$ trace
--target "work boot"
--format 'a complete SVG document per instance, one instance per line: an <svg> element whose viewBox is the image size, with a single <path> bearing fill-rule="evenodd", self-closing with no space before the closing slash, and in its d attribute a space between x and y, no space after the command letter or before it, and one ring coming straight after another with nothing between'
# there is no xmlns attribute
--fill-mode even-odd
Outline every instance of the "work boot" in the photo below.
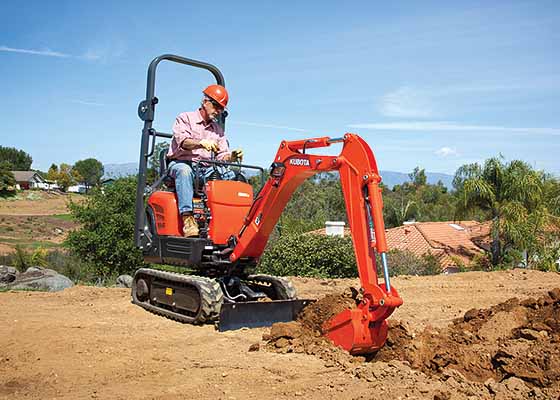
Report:
<svg viewBox="0 0 560 400"><path fill-rule="evenodd" d="M186 237L197 237L199 236L199 232L198 225L194 218L194 216L190 215L184 215L182 216L183 222L183 236Z"/></svg>

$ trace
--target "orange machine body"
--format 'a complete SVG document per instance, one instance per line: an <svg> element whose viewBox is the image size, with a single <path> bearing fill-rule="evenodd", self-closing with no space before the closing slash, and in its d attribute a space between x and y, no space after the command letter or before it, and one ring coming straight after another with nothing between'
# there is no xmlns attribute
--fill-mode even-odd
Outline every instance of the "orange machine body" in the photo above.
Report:
<svg viewBox="0 0 560 400"><path fill-rule="evenodd" d="M179 214L176 195L174 192L160 191L156 191L148 198L148 204L153 210L155 222L155 227L158 235L163 236L181 236L182 222Z"/></svg>
<svg viewBox="0 0 560 400"><path fill-rule="evenodd" d="M227 244L229 238L238 233L250 208L253 201L253 190L250 184L234 181L211 181L206 184L205 189L207 200L206 205L210 212L211 217L208 229L208 238L215 244ZM148 204L153 210L157 234L161 236L182 236L182 220L179 213L176 192L156 191L148 198ZM202 199L193 198L194 214L205 212L198 206Z"/></svg>
<svg viewBox="0 0 560 400"><path fill-rule="evenodd" d="M285 141L281 143L271 168L270 178L263 187L248 214L237 238L237 244L229 256L231 262L246 257L260 257L267 243L268 238L279 218L282 211L299 185L306 179L318 173L337 170L340 177L361 285L363 298L357 307L337 314L323 325L323 332L332 342L353 354L369 354L382 347L386 339L388 330L386 320L403 301L396 290L391 286L386 255L388 250L383 218L383 204L379 185L381 180L374 155L368 144L358 135L347 133L341 138L320 137L295 141ZM309 149L329 146L338 142L344 142L342 152L337 156L320 155L305 153ZM376 255L380 255L385 284L378 281Z"/></svg>
<svg viewBox="0 0 560 400"><path fill-rule="evenodd" d="M252 186L246 183L234 181L211 181L206 184L207 205L210 211L212 217L210 221L208 232L208 238L215 244L227 244L230 237L238 233L244 222L244 219L251 207L253 200L253 193Z"/></svg>

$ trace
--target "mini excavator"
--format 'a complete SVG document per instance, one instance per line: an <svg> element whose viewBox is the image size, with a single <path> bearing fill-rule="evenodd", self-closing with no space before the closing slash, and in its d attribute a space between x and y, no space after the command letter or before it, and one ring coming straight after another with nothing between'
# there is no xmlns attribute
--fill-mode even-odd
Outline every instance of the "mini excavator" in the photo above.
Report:
<svg viewBox="0 0 560 400"><path fill-rule="evenodd" d="M147 263L174 266L174 272L152 268L140 268L135 274L132 287L132 302L151 312L182 322L196 324L215 323L220 331L250 327L268 326L275 322L293 320L311 300L298 299L293 284L286 278L252 273L285 206L298 186L309 177L321 172L339 171L361 284L361 300L355 308L345 310L323 324L323 334L335 344L354 354L370 354L384 345L388 329L386 320L403 302L397 291L390 283L379 174L375 158L368 144L356 134L348 133L336 138L320 137L281 142L269 171L256 166L205 159L205 166L211 165L214 170L209 179L195 178L193 205L194 215L199 227L199 238L182 238L182 225L172 179L167 175L165 153L161 151L159 177L153 185L147 186L147 162L154 152L156 138L170 139L173 135L158 131L152 127L158 99L155 95L155 80L157 65L164 60L208 70L220 85L225 86L223 74L211 64L174 55L166 54L156 58L149 64L146 97L138 106L138 115L143 121L136 204L135 241ZM219 170L236 166L255 170L261 174L261 188L256 194L243 173L237 173L234 180L223 180ZM342 152L337 156L308 154L307 150L331 146L342 143ZM376 252L381 260L384 282L377 282ZM225 111L220 118L223 126L227 115ZM195 175L199 165L193 164Z"/></svg>

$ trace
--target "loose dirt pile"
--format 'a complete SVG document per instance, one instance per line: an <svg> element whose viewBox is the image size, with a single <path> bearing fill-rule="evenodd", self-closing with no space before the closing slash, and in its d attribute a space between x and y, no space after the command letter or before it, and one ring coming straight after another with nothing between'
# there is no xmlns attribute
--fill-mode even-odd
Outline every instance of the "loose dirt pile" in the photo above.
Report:
<svg viewBox="0 0 560 400"><path fill-rule="evenodd" d="M459 372L472 381L481 382L491 379L498 381L512 377L517 377L532 387L547 387L558 386L560 382L560 289L555 289L538 299L530 298L522 301L514 298L488 309L474 309L467 311L462 319L456 319L448 329L427 329L417 336L410 334L403 324L396 324L390 328L388 344L378 354L376 359L385 361L396 360L407 361L414 368L429 374L441 374L444 369L451 368Z"/></svg>
<svg viewBox="0 0 560 400"><path fill-rule="evenodd" d="M321 327L323 323L344 309L354 307L359 296L356 290L352 289L337 295L329 295L307 307L297 321L273 325L269 335L263 335L268 350L280 353L304 353L317 356L324 361L326 366L337 367L359 379L371 382L391 376L398 380L400 385L407 385L407 379L421 393L433 393L435 398L445 399L472 395L482 398L550 398L560 393L560 289L554 289L538 299L531 298L521 301L515 297L488 309L471 309L446 328L428 328L418 334L414 333L408 324L398 321L391 321L388 339L385 347L367 361L364 357L352 357L321 336Z"/></svg>
<svg viewBox="0 0 560 400"><path fill-rule="evenodd" d="M306 307L301 313L296 321L285 323L277 323L272 326L269 334L263 335L263 340L267 342L265 346L268 350L280 353L303 353L317 356L326 361L328 365L335 365L344 366L366 360L360 357L352 357L346 352L334 346L327 338L322 335L322 325L331 318L346 309L355 307L358 302L359 292L354 288L349 288L341 293L328 295Z"/></svg>

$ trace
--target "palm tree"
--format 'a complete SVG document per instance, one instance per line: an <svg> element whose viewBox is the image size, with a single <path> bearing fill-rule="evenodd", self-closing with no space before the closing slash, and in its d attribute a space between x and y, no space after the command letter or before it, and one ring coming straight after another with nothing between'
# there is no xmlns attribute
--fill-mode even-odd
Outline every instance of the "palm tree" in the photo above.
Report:
<svg viewBox="0 0 560 400"><path fill-rule="evenodd" d="M503 156L488 159L482 168L478 163L464 165L457 170L454 181L454 185L458 192L460 200L457 205L457 215L460 216L479 208L487 212L492 220L492 244L491 249L493 266L501 261L503 244L513 245L519 249L528 249L532 241L536 240L537 236L550 222L551 213L548 211L543 182L543 173L534 170L526 162L515 160L508 163L503 163Z"/></svg>

